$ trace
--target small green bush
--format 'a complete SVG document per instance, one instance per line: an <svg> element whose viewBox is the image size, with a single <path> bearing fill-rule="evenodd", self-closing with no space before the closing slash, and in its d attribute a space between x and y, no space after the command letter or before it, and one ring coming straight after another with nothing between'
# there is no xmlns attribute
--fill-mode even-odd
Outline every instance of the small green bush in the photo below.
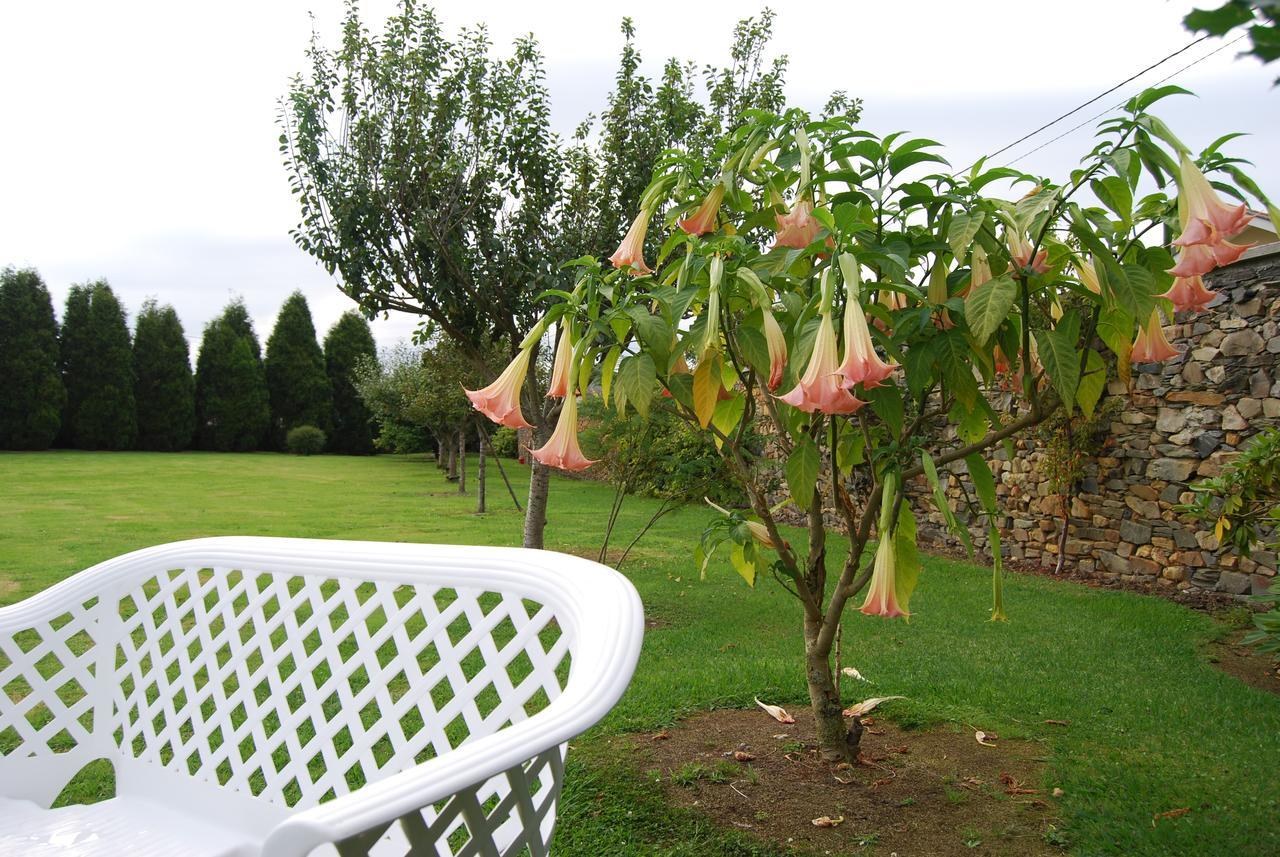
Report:
<svg viewBox="0 0 1280 857"><path fill-rule="evenodd" d="M515 429L503 426L493 432L490 439L492 450L495 455L506 457L516 457L517 451L517 433Z"/></svg>
<svg viewBox="0 0 1280 857"><path fill-rule="evenodd" d="M653 410L646 421L631 411L623 418L593 397L582 402L582 439L587 453L601 458L600 470L610 482L625 482L628 491L670 499L701 501L704 496L726 505L744 505L743 494L709 436L692 431L679 417L664 411Z"/></svg>
<svg viewBox="0 0 1280 857"><path fill-rule="evenodd" d="M326 434L320 429L311 425L303 425L291 429L286 435L286 447L290 453L307 456L322 452L326 443Z"/></svg>

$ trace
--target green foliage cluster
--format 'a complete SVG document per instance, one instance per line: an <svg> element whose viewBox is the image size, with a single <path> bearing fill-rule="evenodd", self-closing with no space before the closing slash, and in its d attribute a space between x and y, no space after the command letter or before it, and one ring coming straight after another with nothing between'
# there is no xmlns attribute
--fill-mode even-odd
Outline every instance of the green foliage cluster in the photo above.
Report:
<svg viewBox="0 0 1280 857"><path fill-rule="evenodd" d="M1231 548L1246 557L1260 542L1272 550L1280 549L1280 429L1271 428L1261 432L1253 438L1237 457L1227 464L1219 475L1192 485L1195 496L1192 502L1180 508L1200 520L1212 523L1221 548ZM1254 615L1255 630L1243 640L1280 659L1280 578L1272 583L1268 593L1256 596L1252 600L1271 609L1267 612Z"/></svg>
<svg viewBox="0 0 1280 857"><path fill-rule="evenodd" d="M493 453L500 456L511 458L518 457L518 435L516 430L503 426L493 431L490 437L490 442Z"/></svg>
<svg viewBox="0 0 1280 857"><path fill-rule="evenodd" d="M205 328L197 361L195 389L198 445L205 450L242 452L258 449L270 428L270 406L260 347L245 305L239 299L228 305L222 316L210 322Z"/></svg>
<svg viewBox="0 0 1280 857"><path fill-rule="evenodd" d="M307 456L321 453L324 449L326 444L326 433L317 427L312 425L300 425L288 431L285 438L285 448L292 454Z"/></svg>
<svg viewBox="0 0 1280 857"><path fill-rule="evenodd" d="M371 413L360 396L355 384L357 367L365 361L377 366L377 349L367 321L355 311L348 311L342 315L329 332L324 341L325 368L328 376L332 406L331 430L329 434L329 447L332 452L354 455L366 455L374 453L374 421Z"/></svg>
<svg viewBox="0 0 1280 857"><path fill-rule="evenodd" d="M137 319L133 347L136 378L135 389L138 429L137 446L141 449L160 451L175 451L187 449L195 433L194 379L190 363L189 348L181 322L172 306L160 306L149 300L143 307Z"/></svg>
<svg viewBox="0 0 1280 857"><path fill-rule="evenodd" d="M62 421L62 432L67 445L83 449L127 450L134 446L137 433L133 357L130 336L123 308L106 282L100 281L71 287L62 332L61 367L67 395Z"/></svg>
<svg viewBox="0 0 1280 857"><path fill-rule="evenodd" d="M11 267L0 270L0 377L3 381L4 395L0 397L0 449L45 449L52 443L58 432L66 395L59 369L58 328L48 290L37 272L32 269L18 270Z"/></svg>
<svg viewBox="0 0 1280 857"><path fill-rule="evenodd" d="M324 353L317 341L315 329L305 296L298 290L287 298L278 315L272 333L268 339L264 367L271 409L270 445L278 449L284 446L287 433L296 426L307 425L320 428L322 432L332 425L332 396Z"/></svg>
<svg viewBox="0 0 1280 857"><path fill-rule="evenodd" d="M1244 30L1251 40L1251 47L1243 53L1252 55L1265 64L1280 59L1280 0L1228 0L1213 9L1195 9L1184 18L1184 25L1193 32L1201 32L1215 36L1225 36L1238 28ZM1280 77L1275 83L1280 86Z"/></svg>
<svg viewBox="0 0 1280 857"><path fill-rule="evenodd" d="M685 421L665 411L654 410L646 421L633 412L624 415L606 406L597 398L588 398L582 404L582 436L589 450L596 450L601 457L599 468L608 481L625 485L627 491L668 499L700 501L705 497L722 504L742 504L745 497L709 435L692 430Z"/></svg>
<svg viewBox="0 0 1280 857"><path fill-rule="evenodd" d="M1067 492L1083 478L1088 462L1101 451L1110 432L1110 424L1123 407L1123 399L1116 397L1102 399L1091 415L1076 411L1069 415L1060 410L1056 411L1037 427L1036 436L1043 445L1044 455L1037 469L1047 478L1054 493Z"/></svg>
<svg viewBox="0 0 1280 857"><path fill-rule="evenodd" d="M53 444L88 449L179 451L194 444L208 450L245 451L269 446L283 450L287 428L313 424L329 437L332 452L369 455L373 450L371 414L354 387L357 364L376 360L376 347L367 321L353 310L343 315L327 335L322 352L304 295L296 291L283 305L268 344L265 362L246 307L236 299L205 329L194 377L184 329L174 307L147 300L139 314L131 337L124 310L108 284L103 280L71 286L60 327L47 288L36 270L0 268L0 378L4 379L4 396L0 397L0 449L44 449Z"/></svg>

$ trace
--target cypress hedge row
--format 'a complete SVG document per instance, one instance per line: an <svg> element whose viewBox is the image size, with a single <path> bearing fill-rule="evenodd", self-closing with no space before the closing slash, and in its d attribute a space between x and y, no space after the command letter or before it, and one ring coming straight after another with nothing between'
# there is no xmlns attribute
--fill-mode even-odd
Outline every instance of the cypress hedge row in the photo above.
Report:
<svg viewBox="0 0 1280 857"><path fill-rule="evenodd" d="M0 450L39 450L55 445L80 449L177 451L193 447L227 452L285 448L286 433L297 426L312 425L328 436L328 451L347 454L373 453L372 418L352 386L356 364L377 356L368 322L355 311L346 312L330 330L321 349L305 297L297 291L283 305L263 355L246 306L237 299L205 327L194 374L185 332L174 308L151 300L143 304L131 336L124 309L105 280L71 286L60 325L47 287L35 269L0 268L0 379L5 379L0 400Z"/></svg>

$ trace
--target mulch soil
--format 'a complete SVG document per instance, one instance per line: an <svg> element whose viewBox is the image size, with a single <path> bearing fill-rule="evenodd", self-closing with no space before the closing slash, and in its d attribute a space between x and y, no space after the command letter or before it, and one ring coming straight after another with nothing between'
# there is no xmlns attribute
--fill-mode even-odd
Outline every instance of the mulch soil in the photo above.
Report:
<svg viewBox="0 0 1280 857"><path fill-rule="evenodd" d="M814 733L812 716L803 710L792 711L797 723L785 726L758 710L716 710L696 715L663 732L616 738L638 769L659 783L672 803L705 814L717 825L745 832L803 854L957 855L1054 855L1063 853L1048 842L1057 810L1053 783L1047 782L1042 747L1034 742L994 739L994 746L979 745L973 732L905 730L868 716L858 765L835 765L822 761L810 738Z"/></svg>

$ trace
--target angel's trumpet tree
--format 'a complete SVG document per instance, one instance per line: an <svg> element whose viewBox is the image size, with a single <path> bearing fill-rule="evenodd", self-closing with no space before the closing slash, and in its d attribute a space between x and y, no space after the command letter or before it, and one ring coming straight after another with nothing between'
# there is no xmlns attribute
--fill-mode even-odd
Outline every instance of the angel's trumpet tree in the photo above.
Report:
<svg viewBox="0 0 1280 857"><path fill-rule="evenodd" d="M670 411L711 442L734 477L747 510L717 510L696 552L709 575L726 559L749 586L779 583L795 598L804 674L822 755L833 762L856 762L862 723L837 690L832 661L842 622L873 622L904 615L920 566L915 550L915 519L931 502L954 536L970 538L948 504L937 474L949 466L968 470L994 547L1003 519L988 462L1003 443L1024 435L1053 414L1092 414L1109 388L1107 373L1123 377L1173 353L1160 328L1161 293L1176 301L1188 288L1167 272L1175 259L1155 238L1180 208L1168 191L1154 191L1133 207L1138 169L1154 171L1152 185L1170 190L1164 166L1180 159L1171 132L1147 112L1171 87L1134 97L1122 116L1104 123L1096 148L1060 184L1004 167L928 174L911 166L944 160L937 143L897 134L879 138L847 116L811 120L799 109L776 115L753 110L710 150L723 162L707 165L704 153L667 153L640 201L643 212L611 263L587 256L573 261L576 291L547 290L548 315L573 334L576 385L619 413ZM1187 239L1218 240L1240 223L1238 214L1213 208L1193 176L1182 176ZM648 221L672 224L689 191L715 173L723 188L655 242L662 248L651 277L639 251ZM571 383L555 435L536 455L555 466L578 466L576 397ZM994 560L992 618L1018 617L1018 602L1004 597ZM790 543L779 535L781 508L802 519L807 537ZM1181 262L1206 250L1219 265L1222 242L1181 245ZM1035 188L1021 199L997 198L1002 180ZM1080 190L1111 188L1105 209ZM895 632L910 645L914 633L908 625ZM833 524L843 538L828 539Z"/></svg>

